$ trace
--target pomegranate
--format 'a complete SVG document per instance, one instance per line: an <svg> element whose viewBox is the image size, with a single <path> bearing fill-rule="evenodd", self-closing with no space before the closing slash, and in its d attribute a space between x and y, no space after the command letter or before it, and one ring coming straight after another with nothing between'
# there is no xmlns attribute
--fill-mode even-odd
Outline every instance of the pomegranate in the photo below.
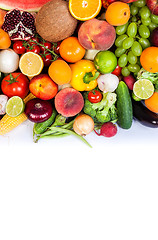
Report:
<svg viewBox="0 0 158 240"><path fill-rule="evenodd" d="M4 22L2 26L2 29L6 31L9 35L12 41L13 40L27 40L34 36L35 32L35 27L34 22L35 24L35 20L34 16L30 13L26 11L21 11L17 9L16 9L9 11L5 16Z"/></svg>

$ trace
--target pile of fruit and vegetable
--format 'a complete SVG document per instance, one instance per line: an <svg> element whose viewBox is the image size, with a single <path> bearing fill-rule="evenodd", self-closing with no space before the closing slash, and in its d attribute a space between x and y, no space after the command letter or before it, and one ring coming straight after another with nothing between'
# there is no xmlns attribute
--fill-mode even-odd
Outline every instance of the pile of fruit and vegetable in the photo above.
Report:
<svg viewBox="0 0 158 240"><path fill-rule="evenodd" d="M45 137L58 137L74 135L90 146L84 137L93 131L97 136L112 137L116 135L118 128L130 129L134 118L144 125L150 127L158 127L158 0L123 0L119 1L111 0L41 0L34 1L30 0L21 1L4 0L0 4L0 130L0 135L5 135L26 120L33 124L33 142Z"/></svg>

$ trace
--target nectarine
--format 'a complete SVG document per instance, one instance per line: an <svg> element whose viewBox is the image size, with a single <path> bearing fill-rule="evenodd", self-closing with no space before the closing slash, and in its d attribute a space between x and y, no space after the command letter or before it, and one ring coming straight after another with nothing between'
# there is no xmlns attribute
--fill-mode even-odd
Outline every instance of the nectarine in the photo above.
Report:
<svg viewBox="0 0 158 240"><path fill-rule="evenodd" d="M104 50L108 50L113 44L115 40L116 36L115 28L104 20L99 20L95 18L92 19L87 21L85 21L80 27L78 33L78 39L81 45L86 49L94 49L103 51Z"/></svg>
<svg viewBox="0 0 158 240"><path fill-rule="evenodd" d="M55 102L55 107L58 113L59 113L66 117L71 117L77 115L82 109L84 105L84 100L82 94L78 91L72 88L71 88L68 87L61 90L56 94L54 104Z"/></svg>

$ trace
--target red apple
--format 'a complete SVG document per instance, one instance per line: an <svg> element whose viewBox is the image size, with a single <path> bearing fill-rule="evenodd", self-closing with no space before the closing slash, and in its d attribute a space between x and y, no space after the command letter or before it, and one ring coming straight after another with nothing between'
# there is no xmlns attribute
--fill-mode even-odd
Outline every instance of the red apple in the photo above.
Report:
<svg viewBox="0 0 158 240"><path fill-rule="evenodd" d="M152 13L152 14L157 15L158 15L158 0L146 0L146 3L148 7Z"/></svg>

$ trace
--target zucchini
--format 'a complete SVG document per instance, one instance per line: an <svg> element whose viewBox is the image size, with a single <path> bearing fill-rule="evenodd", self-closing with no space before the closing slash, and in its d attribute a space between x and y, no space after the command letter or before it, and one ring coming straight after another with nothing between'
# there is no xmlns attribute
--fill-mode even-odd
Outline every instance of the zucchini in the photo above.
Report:
<svg viewBox="0 0 158 240"><path fill-rule="evenodd" d="M50 118L49 119L45 121L40 123L36 123L34 124L33 133L36 134L40 134L44 133L47 129L47 128L51 126L54 121L57 114L56 110L54 109L53 108L53 112Z"/></svg>
<svg viewBox="0 0 158 240"><path fill-rule="evenodd" d="M133 111L131 97L127 86L124 81L120 81L116 90L117 96L117 103L118 119L118 124L121 128L125 129L129 129L131 127L133 119Z"/></svg>

